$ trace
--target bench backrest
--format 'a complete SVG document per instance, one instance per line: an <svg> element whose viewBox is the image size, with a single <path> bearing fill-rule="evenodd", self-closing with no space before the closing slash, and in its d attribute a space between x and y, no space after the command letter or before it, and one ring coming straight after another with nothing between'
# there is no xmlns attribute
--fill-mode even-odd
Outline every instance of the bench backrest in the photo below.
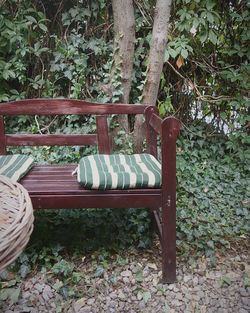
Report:
<svg viewBox="0 0 250 313"><path fill-rule="evenodd" d="M132 104L104 104L87 102L82 100L54 99L30 99L4 103L0 104L0 154L6 154L6 146L45 146L56 145L61 146L94 145L98 145L99 153L110 153L110 144L107 119L107 115L118 114L143 114L147 106L146 105ZM96 115L96 120L97 132L94 134L38 134L6 134L4 124L4 116L33 115L43 116L54 115L87 115L92 114Z"/></svg>

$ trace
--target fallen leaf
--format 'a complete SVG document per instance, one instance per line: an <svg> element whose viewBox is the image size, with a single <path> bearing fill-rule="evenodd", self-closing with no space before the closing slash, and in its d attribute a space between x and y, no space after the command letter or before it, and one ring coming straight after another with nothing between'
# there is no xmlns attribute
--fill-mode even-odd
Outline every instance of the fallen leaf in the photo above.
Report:
<svg viewBox="0 0 250 313"><path fill-rule="evenodd" d="M180 68L182 65L183 67L184 61L184 60L182 56L179 56L176 62L177 67Z"/></svg>

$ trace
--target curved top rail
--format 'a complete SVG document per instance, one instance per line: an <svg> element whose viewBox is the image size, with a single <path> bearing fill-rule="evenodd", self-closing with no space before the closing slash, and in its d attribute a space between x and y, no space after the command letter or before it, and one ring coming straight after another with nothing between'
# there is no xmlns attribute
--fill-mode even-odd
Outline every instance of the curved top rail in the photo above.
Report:
<svg viewBox="0 0 250 313"><path fill-rule="evenodd" d="M25 100L21 100L10 102L4 103L0 103L0 115L54 115L77 114L95 114L99 115L106 114L143 114L145 109L146 109L147 105L135 104L126 104L96 103L88 102L83 100L65 99L27 99Z"/></svg>

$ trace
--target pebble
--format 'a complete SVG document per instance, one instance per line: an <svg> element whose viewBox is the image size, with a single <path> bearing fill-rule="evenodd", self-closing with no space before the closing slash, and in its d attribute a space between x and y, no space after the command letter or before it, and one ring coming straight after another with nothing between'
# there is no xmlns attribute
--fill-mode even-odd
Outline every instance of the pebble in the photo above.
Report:
<svg viewBox="0 0 250 313"><path fill-rule="evenodd" d="M239 311L239 313L249 313L249 311L244 309L245 308L241 308Z"/></svg>
<svg viewBox="0 0 250 313"><path fill-rule="evenodd" d="M173 300L172 302L172 306L177 307L181 306L182 304L182 302L178 300Z"/></svg>
<svg viewBox="0 0 250 313"><path fill-rule="evenodd" d="M92 310L91 306L84 306L86 307L82 307L79 312L75 312L78 313L93 313Z"/></svg>
<svg viewBox="0 0 250 313"><path fill-rule="evenodd" d="M167 286L168 290L172 290L176 287L175 286L174 284L170 284Z"/></svg>
<svg viewBox="0 0 250 313"><path fill-rule="evenodd" d="M250 296L249 293L250 292L246 292L248 291L244 288L240 288L239 293L240 291L240 295L243 297L247 297Z"/></svg>
<svg viewBox="0 0 250 313"><path fill-rule="evenodd" d="M250 298L244 297L242 297L241 300L244 306L249 306L250 308Z"/></svg>
<svg viewBox="0 0 250 313"><path fill-rule="evenodd" d="M193 278L191 276L185 275L183 279L184 283L190 282L189 281Z"/></svg>
<svg viewBox="0 0 250 313"><path fill-rule="evenodd" d="M233 260L227 257L224 262L220 262L212 270L206 267L209 262L204 257L198 265L179 264L177 283L171 284L162 284L160 266L160 261L151 256L146 258L141 258L139 263L132 258L128 261L129 267L125 268L116 264L110 264L110 270L106 269L106 275L100 278L89 275L86 268L85 278L87 283L76 286L83 298L77 299L70 297L63 299L60 293L50 287L56 283L56 277L50 277L38 272L31 278L26 277L20 285L21 291L18 302L11 306L6 302L1 312L6 313L22 312L37 313L49 312L54 313L97 313L101 312L118 313L136 313L140 312L151 313L161 313L165 312L172 313L192 313L196 312L205 313L250 313L250 288L244 288L241 270ZM224 277L230 277L230 284L222 285L220 280ZM115 284L110 282L110 277L115 274L117 279ZM242 255L240 263L248 259Z"/></svg>
<svg viewBox="0 0 250 313"><path fill-rule="evenodd" d="M197 277L194 277L193 280L193 285L194 287L198 285L199 281Z"/></svg>
<svg viewBox="0 0 250 313"><path fill-rule="evenodd" d="M109 295L111 299L113 299L117 298L117 294L114 292L113 292Z"/></svg>
<svg viewBox="0 0 250 313"><path fill-rule="evenodd" d="M79 299L79 300L75 302L74 307L75 312L77 312L85 305L86 299L84 298L83 298Z"/></svg>
<svg viewBox="0 0 250 313"><path fill-rule="evenodd" d="M121 272L121 276L125 277L129 277L132 276L132 272L130 270L126 270L126 271Z"/></svg>
<svg viewBox="0 0 250 313"><path fill-rule="evenodd" d="M95 303L95 299L93 298L91 298L87 300L87 304L91 306L92 305Z"/></svg>

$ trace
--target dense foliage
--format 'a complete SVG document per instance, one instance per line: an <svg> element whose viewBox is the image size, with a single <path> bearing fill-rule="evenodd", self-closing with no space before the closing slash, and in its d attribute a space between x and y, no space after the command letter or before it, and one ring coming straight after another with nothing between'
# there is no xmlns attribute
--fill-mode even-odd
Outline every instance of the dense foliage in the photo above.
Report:
<svg viewBox="0 0 250 313"><path fill-rule="evenodd" d="M159 93L159 107L162 115L173 113L183 121L183 131L178 143L178 204L177 232L179 253L184 254L194 249L210 254L216 244L226 246L235 237L246 236L249 231L249 192L247 181L249 156L247 150L249 127L249 50L247 46L249 39L249 4L245 1L229 1L225 7L225 1L185 0L176 0L173 4L164 66ZM113 59L112 7L109 0L80 1L54 1L8 0L3 2L0 12L0 101L37 97L64 97L89 99L102 102L117 102L121 94L119 68L112 77L112 91L108 88ZM137 243L142 248L150 242L150 222L146 210L129 210L98 210L63 212L42 212L37 219L33 243L53 244L52 237L66 247L74 241L78 248L88 251L102 247L108 242L115 249ZM146 0L135 0L136 28L136 44L133 83L130 99L131 104L140 101L145 78L148 52L152 26L154 1ZM9 131L28 130L35 133L66 132L93 132L95 120L88 117L84 119L73 116L64 119L56 117L40 119L23 117L8 120ZM82 155L91 152L90 148L53 148L45 147L44 149L34 148L32 152L39 161L57 163L62 161L73 162ZM72 233L62 243L60 233L63 228L63 233ZM111 243L112 232L117 234L116 241ZM31 154L31 148L24 148L23 152ZM122 143L119 136L116 143ZM83 238L86 245L82 246Z"/></svg>

